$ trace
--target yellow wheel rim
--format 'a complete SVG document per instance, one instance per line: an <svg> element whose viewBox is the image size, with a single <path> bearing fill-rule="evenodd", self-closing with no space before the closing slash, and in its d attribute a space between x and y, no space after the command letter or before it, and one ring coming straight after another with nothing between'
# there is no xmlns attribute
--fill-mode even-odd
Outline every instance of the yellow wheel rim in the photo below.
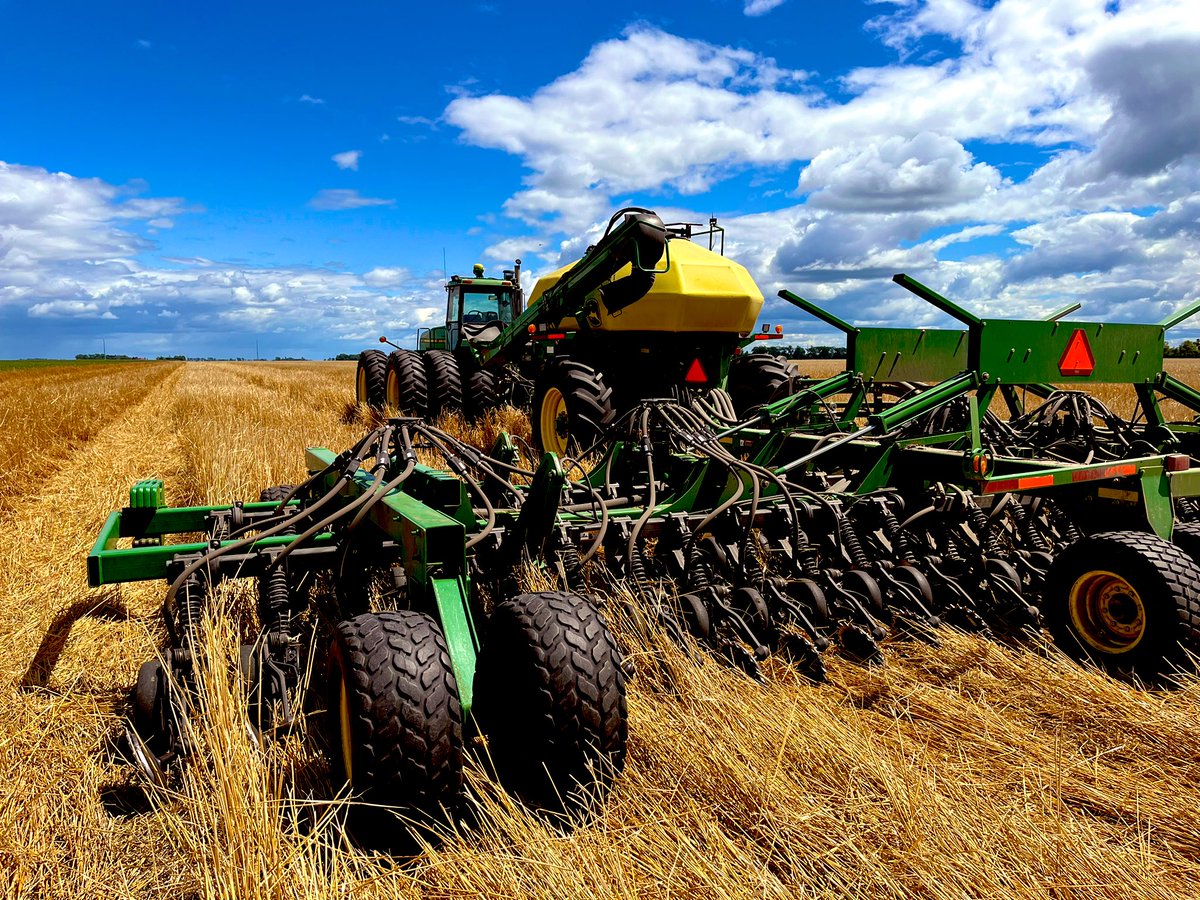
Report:
<svg viewBox="0 0 1200 900"><path fill-rule="evenodd" d="M394 371L389 368L386 376L385 387L385 398L387 405L393 408L399 408L399 394L398 380Z"/></svg>
<svg viewBox="0 0 1200 900"><path fill-rule="evenodd" d="M1146 626L1145 607L1138 593L1125 578L1107 570L1094 570L1081 575L1072 585L1069 596L1069 611L1076 634L1094 649L1111 654L1127 653L1137 647L1145 634Z"/></svg>
<svg viewBox="0 0 1200 900"><path fill-rule="evenodd" d="M366 371L361 366L358 370L356 378L356 398L359 403L363 403L367 402L367 386Z"/></svg>
<svg viewBox="0 0 1200 900"><path fill-rule="evenodd" d="M351 719L350 706L345 678L340 681L339 702L340 740L343 763L347 781L353 784L353 744L351 732Z"/></svg>
<svg viewBox="0 0 1200 900"><path fill-rule="evenodd" d="M564 396L560 390L551 386L543 397L539 420L539 432L543 449L548 452L562 454L566 452L569 438L567 408Z"/></svg>

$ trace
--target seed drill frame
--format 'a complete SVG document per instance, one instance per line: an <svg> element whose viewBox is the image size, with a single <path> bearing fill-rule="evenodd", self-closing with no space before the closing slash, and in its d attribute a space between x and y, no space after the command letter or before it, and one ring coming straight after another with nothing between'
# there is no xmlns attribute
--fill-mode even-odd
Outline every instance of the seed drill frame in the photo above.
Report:
<svg viewBox="0 0 1200 900"><path fill-rule="evenodd" d="M316 646L316 669L332 659L334 684L363 688L332 697L335 769L372 802L435 811L460 792L463 734L481 733L498 756L501 779L533 804L548 807L564 786L602 794L625 759L624 668L603 616L583 593L598 585L623 596L634 628L655 620L692 652L697 643L760 679L763 659L780 654L816 681L826 677L821 652L831 646L862 662L881 661L880 642L894 637L931 640L941 624L1013 638L1047 627L1063 648L1121 673L1151 680L1184 666L1200 642L1200 470L1192 468L1198 426L1165 420L1163 398L1200 412L1200 393L1163 371L1164 331L1200 310L1199 302L1155 325L1063 321L1074 306L1034 321L981 319L902 274L897 282L966 325L965 330L857 328L785 290L781 296L848 334L846 371L825 380L802 380L747 421L735 421L724 402L645 400L613 425L605 458L589 470L552 452L525 469L515 443L504 434L486 454L417 419L390 419L340 455L318 447L307 451L308 482L259 502L184 508L165 507L162 482L141 482L131 492L129 506L109 516L87 561L92 586L143 580L170 581L164 612L170 637L165 666L148 662L138 680L129 739L135 761L156 780L190 750L184 722L208 588L226 578L258 578L262 635L242 653L253 721L266 731L290 725L307 646ZM431 626L438 634L439 708L458 728L431 725L435 716L371 721L393 698L354 668L364 629L376 629L397 651L384 665L422 681L420 638ZM1133 385L1140 414L1127 422L1093 399L1051 387L1055 382L1074 389L1104 382ZM384 771L357 748L374 725L384 726L410 766ZM520 595L515 572L524 562L543 567L559 581L560 592ZM534 721L591 723L571 734L537 732ZM445 471L416 463L419 446L442 455ZM451 750L436 767L421 752L444 742ZM318 618L333 642L305 644ZM565 653L577 662L552 673L545 660ZM1007 423L988 411L998 396L1009 415ZM549 719L529 713L538 702L550 702ZM571 706L581 695L594 698L585 711ZM311 584L323 572L333 589Z"/></svg>

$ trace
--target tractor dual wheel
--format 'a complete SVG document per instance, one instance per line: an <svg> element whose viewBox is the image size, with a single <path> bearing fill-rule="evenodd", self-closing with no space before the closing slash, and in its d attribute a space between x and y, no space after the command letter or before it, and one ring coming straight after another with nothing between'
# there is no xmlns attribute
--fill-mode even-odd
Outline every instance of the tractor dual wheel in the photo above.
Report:
<svg viewBox="0 0 1200 900"><path fill-rule="evenodd" d="M447 411L463 409L463 386L462 377L458 361L454 354L445 350L432 350L423 353L428 389L428 416L433 419Z"/></svg>
<svg viewBox="0 0 1200 900"><path fill-rule="evenodd" d="M586 811L591 801L602 798L625 763L628 728L623 657L600 612L589 600L562 591L521 594L498 604L489 620L476 671L473 715L487 739L488 756L502 785L531 808L557 813Z"/></svg>
<svg viewBox="0 0 1200 900"><path fill-rule="evenodd" d="M796 373L795 368L779 357L764 353L742 353L732 360L728 381L728 391L738 416L744 419L754 415L763 405L782 398Z"/></svg>
<svg viewBox="0 0 1200 900"><path fill-rule="evenodd" d="M464 386L464 404L468 417L472 419L478 419L489 410L495 408L499 403L497 386L495 376L492 372L482 369L475 369L466 376Z"/></svg>
<svg viewBox="0 0 1200 900"><path fill-rule="evenodd" d="M403 415L415 417L423 417L428 413L429 395L426 368L420 354L412 350L399 349L392 352L387 359L385 394L387 406L397 410Z"/></svg>
<svg viewBox="0 0 1200 900"><path fill-rule="evenodd" d="M1041 609L1047 626L1061 649L1076 658L1090 658L1113 674L1155 681L1174 671L1192 668L1188 653L1200 651L1200 568L1181 548L1152 534L1130 530L1091 535L1066 547L1049 566Z"/></svg>
<svg viewBox="0 0 1200 900"><path fill-rule="evenodd" d="M463 786L463 719L457 687L444 637L438 625L427 615L405 609L360 615L337 624L332 637L330 687L331 753L335 778L350 784L355 799L364 802L350 813L356 832L372 843L386 843L389 838L383 833L371 834L364 829L388 825L391 813L381 807L397 807L404 820L418 823L441 820L457 803Z"/></svg>
<svg viewBox="0 0 1200 900"><path fill-rule="evenodd" d="M356 372L356 404L382 409L386 400L387 356L382 351L371 349L362 351L359 355Z"/></svg>
<svg viewBox="0 0 1200 900"><path fill-rule="evenodd" d="M569 359L559 359L549 365L540 378L534 392L532 410L533 437L536 447L542 452L554 452L560 454L582 455L599 442L614 419L612 389L606 386L599 372L587 365Z"/></svg>

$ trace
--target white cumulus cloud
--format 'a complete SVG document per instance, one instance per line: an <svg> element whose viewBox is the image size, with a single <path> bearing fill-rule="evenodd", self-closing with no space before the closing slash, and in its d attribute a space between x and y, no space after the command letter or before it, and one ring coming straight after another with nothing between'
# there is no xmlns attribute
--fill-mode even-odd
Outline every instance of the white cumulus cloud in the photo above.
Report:
<svg viewBox="0 0 1200 900"><path fill-rule="evenodd" d="M339 169L357 171L359 166L359 161L362 155L362 150L350 150L342 152L336 153L332 156L332 159Z"/></svg>

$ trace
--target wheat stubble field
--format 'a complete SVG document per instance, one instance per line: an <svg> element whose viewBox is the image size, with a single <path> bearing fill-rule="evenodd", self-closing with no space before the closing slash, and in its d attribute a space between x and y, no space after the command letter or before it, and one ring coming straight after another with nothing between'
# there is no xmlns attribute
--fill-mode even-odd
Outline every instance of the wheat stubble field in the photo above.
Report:
<svg viewBox="0 0 1200 900"><path fill-rule="evenodd" d="M234 682L225 676L253 609L244 590L223 590L216 602L230 614L210 637L213 665L195 738L198 753L175 790L148 795L110 749L139 664L162 642L159 584L89 591L83 559L106 512L124 503L130 483L151 474L165 478L170 504L256 498L259 488L300 478L305 445L344 446L359 436L363 425L344 422L353 369L349 364L145 363L0 371L0 881L7 896L36 897L892 897L1200 897L1200 684L1155 694L1116 683L1035 647L1020 651L946 632L941 648L892 643L885 667L870 670L830 658L831 683L817 688L771 662L766 688L714 663L693 664L671 646L625 643L639 671L630 688L631 744L628 768L592 824L570 832L548 829L474 775L481 811L478 825L411 860L395 861L359 852L341 835L338 805L318 751L302 735L259 749L246 736ZM1195 383L1200 370L1175 368Z"/></svg>

